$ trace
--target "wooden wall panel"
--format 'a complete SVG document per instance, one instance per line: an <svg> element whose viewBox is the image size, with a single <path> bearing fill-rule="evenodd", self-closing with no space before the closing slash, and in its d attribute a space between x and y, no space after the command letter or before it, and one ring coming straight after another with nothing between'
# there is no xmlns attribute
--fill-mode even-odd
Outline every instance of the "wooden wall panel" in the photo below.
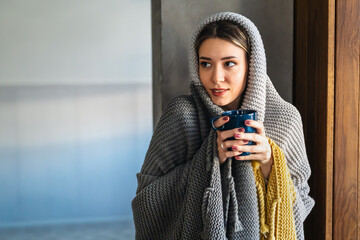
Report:
<svg viewBox="0 0 360 240"><path fill-rule="evenodd" d="M335 91L335 49L335 0L329 0L328 3L328 53L327 60L328 58L327 81L327 90L328 88L327 97L327 111L328 111L326 123L327 127L327 133L326 140L327 144L326 155L326 196L325 217L325 234L324 239L328 240L332 240L333 226L333 205L333 162L334 128L334 115L335 101L334 97Z"/></svg>
<svg viewBox="0 0 360 240"><path fill-rule="evenodd" d="M335 96L336 103L335 108L335 129L334 162L334 229L333 240L354 239L358 239L358 219L360 215L358 207L359 193L359 123L359 67L360 63L359 58L359 50L360 2L357 0L349 0L347 1L337 1L336 12L336 73L335 77L336 81Z"/></svg>
<svg viewBox="0 0 360 240"><path fill-rule="evenodd" d="M305 139L308 156L312 171L312 175L309 182L311 189L310 195L315 199L316 203L315 207L305 223L305 235L306 239L331 239L332 235L332 200L333 178L332 170L333 164L333 124L334 100L334 21L335 17L334 12L334 0L325 1L325 0L312 1L308 0L303 1L297 0L295 6L295 53L294 76L295 85L294 93L295 99L294 103L299 110L303 119Z"/></svg>
<svg viewBox="0 0 360 240"><path fill-rule="evenodd" d="M298 0L295 5L296 20L295 25L295 90L295 103L303 117L305 138L309 160L312 168L312 176L310 180L311 194L315 198L316 204L313 211L305 223L306 239L332 239L337 240L360 239L360 166L359 162L360 152L360 0L337 1L333 0L303 1Z"/></svg>

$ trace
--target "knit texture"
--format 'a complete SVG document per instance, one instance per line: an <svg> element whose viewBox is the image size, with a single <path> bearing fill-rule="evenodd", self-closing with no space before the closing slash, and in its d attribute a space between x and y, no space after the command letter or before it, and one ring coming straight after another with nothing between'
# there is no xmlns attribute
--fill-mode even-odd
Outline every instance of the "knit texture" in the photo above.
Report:
<svg viewBox="0 0 360 240"><path fill-rule="evenodd" d="M260 225L261 239L266 239L273 240L277 239L296 240L295 226L293 212L293 204L295 200L295 191L288 168L287 168L285 156L280 148L270 139L268 140L272 150L273 165L267 186L265 184L261 169L261 165L258 161L253 161L252 164L254 170L258 195L259 203Z"/></svg>
<svg viewBox="0 0 360 240"><path fill-rule="evenodd" d="M138 181L138 189L132 204L137 239L260 239L260 219L257 190L253 167L250 161L234 161L230 158L220 166L217 154L216 133L210 126L211 117L219 115L224 111L212 102L199 79L197 58L194 46L194 42L201 29L208 23L220 20L232 20L241 26L247 33L250 39L250 58L247 85L241 105L241 109L250 109L258 111L259 120L263 121L267 136L275 142L283 151L296 194L296 199L293 208L293 214L297 239L303 239L303 222L315 203L309 196L309 188L307 181L310 175L310 170L305 149L301 118L296 108L282 99L274 88L266 72L266 62L265 53L259 32L252 22L243 16L233 13L218 13L206 19L195 32L190 52L191 80L190 84L191 96L183 96L173 99L165 109L155 130L141 170L137 175Z"/></svg>

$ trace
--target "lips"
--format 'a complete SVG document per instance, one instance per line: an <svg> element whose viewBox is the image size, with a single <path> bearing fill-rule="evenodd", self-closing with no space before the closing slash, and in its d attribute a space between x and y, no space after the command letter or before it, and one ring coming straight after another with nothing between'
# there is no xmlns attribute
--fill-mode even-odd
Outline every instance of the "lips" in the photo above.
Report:
<svg viewBox="0 0 360 240"><path fill-rule="evenodd" d="M217 88L215 89L211 89L212 94L215 96L223 96L228 90L229 89Z"/></svg>

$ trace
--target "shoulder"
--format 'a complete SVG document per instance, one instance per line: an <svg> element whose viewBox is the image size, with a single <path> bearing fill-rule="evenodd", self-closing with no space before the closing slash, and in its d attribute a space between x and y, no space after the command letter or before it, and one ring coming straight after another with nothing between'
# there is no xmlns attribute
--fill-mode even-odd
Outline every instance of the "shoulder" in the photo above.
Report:
<svg viewBox="0 0 360 240"><path fill-rule="evenodd" d="M190 95L183 95L176 97L169 101L164 110L164 112L170 111L173 112L186 112L190 110L195 110L196 108L195 103L192 96Z"/></svg>
<svg viewBox="0 0 360 240"><path fill-rule="evenodd" d="M287 123L296 124L294 125L301 124L302 124L302 121L301 116L297 108L292 104L283 100L276 106L275 105L275 110L281 117Z"/></svg>
<svg viewBox="0 0 360 240"><path fill-rule="evenodd" d="M294 140L298 144L303 144L303 126L301 116L298 110L295 106L288 102L280 98L275 101L269 102L267 103L266 108L265 119L264 124L266 131L273 140L278 144L285 148L285 145L288 145L289 141L293 142Z"/></svg>
<svg viewBox="0 0 360 240"><path fill-rule="evenodd" d="M266 100L265 115L265 122L268 121L272 122L273 121L277 121L276 125L284 125L288 127L291 126L302 125L301 115L297 109L294 105L284 100L278 93L269 78L267 84Z"/></svg>
<svg viewBox="0 0 360 240"><path fill-rule="evenodd" d="M192 126L198 122L196 105L194 101L192 96L188 95L183 95L172 99L169 102L164 109L160 118L158 125L161 125L173 128L182 126L185 127Z"/></svg>
<svg viewBox="0 0 360 240"><path fill-rule="evenodd" d="M281 98L275 99L277 100L267 102L266 107L265 120L272 121L270 120L276 121L280 124L291 125L297 125L301 124L302 126L302 121L301 116L297 108L292 104L288 102L287 102Z"/></svg>
<svg viewBox="0 0 360 240"><path fill-rule="evenodd" d="M185 120L189 118L190 117L195 116L197 111L195 103L191 95L183 95L172 99L169 102L164 109L162 114L161 119L166 118L175 118L178 120L182 119Z"/></svg>
<svg viewBox="0 0 360 240"><path fill-rule="evenodd" d="M167 104L163 111L159 121L156 126L148 149L143 167L142 172L149 172L154 175L162 175L168 172L176 166L183 162L185 162L193 151L194 146L198 147L199 143L197 133L198 126L196 114L193 114L195 107L191 96L181 96L173 99Z"/></svg>

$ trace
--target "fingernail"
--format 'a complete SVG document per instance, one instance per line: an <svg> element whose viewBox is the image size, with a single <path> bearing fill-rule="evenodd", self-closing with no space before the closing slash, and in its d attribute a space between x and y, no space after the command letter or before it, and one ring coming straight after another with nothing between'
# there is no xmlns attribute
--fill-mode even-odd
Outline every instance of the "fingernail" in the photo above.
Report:
<svg viewBox="0 0 360 240"><path fill-rule="evenodd" d="M232 150L236 150L238 148L236 146L232 146Z"/></svg>
<svg viewBox="0 0 360 240"><path fill-rule="evenodd" d="M249 142L248 140L243 140L243 141L245 144Z"/></svg>
<svg viewBox="0 0 360 240"><path fill-rule="evenodd" d="M239 128L238 131L240 132L244 132L246 130L243 128Z"/></svg>
<svg viewBox="0 0 360 240"><path fill-rule="evenodd" d="M245 124L250 124L251 122L251 120L245 120Z"/></svg>
<svg viewBox="0 0 360 240"><path fill-rule="evenodd" d="M241 138L241 134L235 134L235 138Z"/></svg>
<svg viewBox="0 0 360 240"><path fill-rule="evenodd" d="M222 119L225 121L226 121L230 118L227 116L226 116Z"/></svg>

